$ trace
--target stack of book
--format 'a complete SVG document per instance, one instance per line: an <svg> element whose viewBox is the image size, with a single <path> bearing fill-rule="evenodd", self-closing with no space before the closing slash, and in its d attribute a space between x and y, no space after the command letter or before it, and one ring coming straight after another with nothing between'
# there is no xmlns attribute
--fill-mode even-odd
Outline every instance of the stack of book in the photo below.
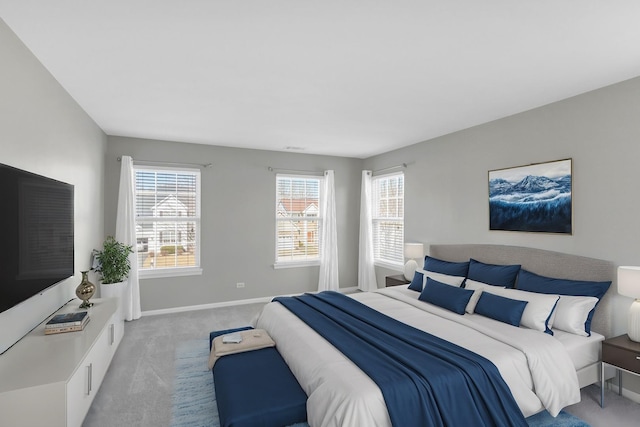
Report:
<svg viewBox="0 0 640 427"><path fill-rule="evenodd" d="M45 335L77 331L82 331L87 323L89 322L90 318L86 310L81 312L77 312L58 314L52 317L45 325Z"/></svg>

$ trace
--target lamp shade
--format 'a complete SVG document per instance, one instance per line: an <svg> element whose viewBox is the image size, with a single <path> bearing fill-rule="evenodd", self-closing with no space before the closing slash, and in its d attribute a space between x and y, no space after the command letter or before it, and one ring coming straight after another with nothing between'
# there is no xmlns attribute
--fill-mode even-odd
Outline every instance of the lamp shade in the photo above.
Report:
<svg viewBox="0 0 640 427"><path fill-rule="evenodd" d="M618 291L619 294L637 299L640 299L640 267L630 266L620 266L617 273Z"/></svg>
<svg viewBox="0 0 640 427"><path fill-rule="evenodd" d="M404 243L404 252L405 258L414 259L420 259L424 257L424 245L421 243Z"/></svg>

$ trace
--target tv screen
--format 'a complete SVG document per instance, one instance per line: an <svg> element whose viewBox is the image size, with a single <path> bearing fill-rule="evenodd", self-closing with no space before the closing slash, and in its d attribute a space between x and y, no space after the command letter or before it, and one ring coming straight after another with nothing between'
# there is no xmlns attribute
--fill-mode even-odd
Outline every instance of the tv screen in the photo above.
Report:
<svg viewBox="0 0 640 427"><path fill-rule="evenodd" d="M0 242L0 313L43 291L74 274L74 189L72 185L41 176L6 165L0 164L0 222L3 226L2 240Z"/></svg>

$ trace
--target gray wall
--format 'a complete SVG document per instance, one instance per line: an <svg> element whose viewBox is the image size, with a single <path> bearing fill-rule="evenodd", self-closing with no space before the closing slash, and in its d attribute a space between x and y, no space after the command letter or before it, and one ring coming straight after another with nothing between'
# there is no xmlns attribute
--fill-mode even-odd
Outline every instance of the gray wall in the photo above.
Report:
<svg viewBox="0 0 640 427"><path fill-rule="evenodd" d="M533 110L368 159L365 163L368 168L413 161L405 170L405 240L429 243L495 243L535 247L610 260L618 264L640 265L640 223L637 219L640 203L638 194L640 147L640 77L628 81ZM488 171L503 168L566 158L573 158L573 235L488 231ZM616 297L621 312L614 322L616 331L626 331L626 311L632 300L622 297Z"/></svg>
<svg viewBox="0 0 640 427"><path fill-rule="evenodd" d="M0 337L27 326L35 326L54 310L73 297L75 288L80 282L80 269L88 269L91 249L102 241L104 212L103 203L104 153L106 149L106 136L37 60L1 19L0 22L0 57L3 61L0 70L0 162L75 185L75 277L48 291L41 297L36 297L0 315Z"/></svg>
<svg viewBox="0 0 640 427"><path fill-rule="evenodd" d="M129 154L133 159L165 162L212 163L213 167L202 169L202 244L201 261L204 275L140 280L141 304L144 311L248 299L317 290L319 267L309 267L274 269L275 251L275 173L269 171L267 167L319 171L330 169L335 171L340 286L345 287L357 286L360 183L361 160L356 159L253 150L109 136L106 158L105 199L105 234L114 234L115 228L116 208L120 166L117 157ZM245 282L245 289L236 288L236 282Z"/></svg>
<svg viewBox="0 0 640 427"><path fill-rule="evenodd" d="M493 243L541 248L609 260L619 265L640 265L640 194L638 190L640 178L640 77L631 80L513 116L374 157L365 162L367 168L372 169L416 160L405 169L405 240L432 243ZM573 235L561 235L492 231L488 230L488 171L497 169L566 158L573 158ZM615 295L616 314L613 320L615 333L626 333L627 312L632 299ZM380 284L388 270L377 269ZM636 380L635 389L640 391L640 384Z"/></svg>

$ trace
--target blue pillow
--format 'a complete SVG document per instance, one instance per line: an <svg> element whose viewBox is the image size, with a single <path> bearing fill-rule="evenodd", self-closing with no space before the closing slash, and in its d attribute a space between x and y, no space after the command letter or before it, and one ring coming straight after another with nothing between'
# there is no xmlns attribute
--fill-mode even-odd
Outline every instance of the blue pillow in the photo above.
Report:
<svg viewBox="0 0 640 427"><path fill-rule="evenodd" d="M503 286L509 288L513 288L517 277L521 267L520 265L501 265L487 264L474 259L470 259L469 269L467 278L476 281L498 286Z"/></svg>
<svg viewBox="0 0 640 427"><path fill-rule="evenodd" d="M555 294L573 296L586 296L595 297L599 300L604 296L611 284L611 281L598 282L551 278L535 274L523 269L520 272L518 280L518 289L534 292L549 294ZM588 314L585 324L585 332L590 336L592 318L599 301Z"/></svg>
<svg viewBox="0 0 640 427"><path fill-rule="evenodd" d="M462 315L465 313L465 309L474 291L464 289L439 282L427 277L427 282L419 297L420 300L425 301Z"/></svg>
<svg viewBox="0 0 640 427"><path fill-rule="evenodd" d="M419 292L421 292L423 287L423 282L424 276L422 272L416 271L415 270L414 276L410 284L409 285L408 289Z"/></svg>
<svg viewBox="0 0 640 427"><path fill-rule="evenodd" d="M438 259L429 256L425 256L424 269L430 271L443 274L462 277L466 277L469 267L469 262L451 262Z"/></svg>
<svg viewBox="0 0 640 427"><path fill-rule="evenodd" d="M486 292L482 292L474 311L475 313L518 327L519 325L525 308L528 303L527 301L516 300L500 296Z"/></svg>

